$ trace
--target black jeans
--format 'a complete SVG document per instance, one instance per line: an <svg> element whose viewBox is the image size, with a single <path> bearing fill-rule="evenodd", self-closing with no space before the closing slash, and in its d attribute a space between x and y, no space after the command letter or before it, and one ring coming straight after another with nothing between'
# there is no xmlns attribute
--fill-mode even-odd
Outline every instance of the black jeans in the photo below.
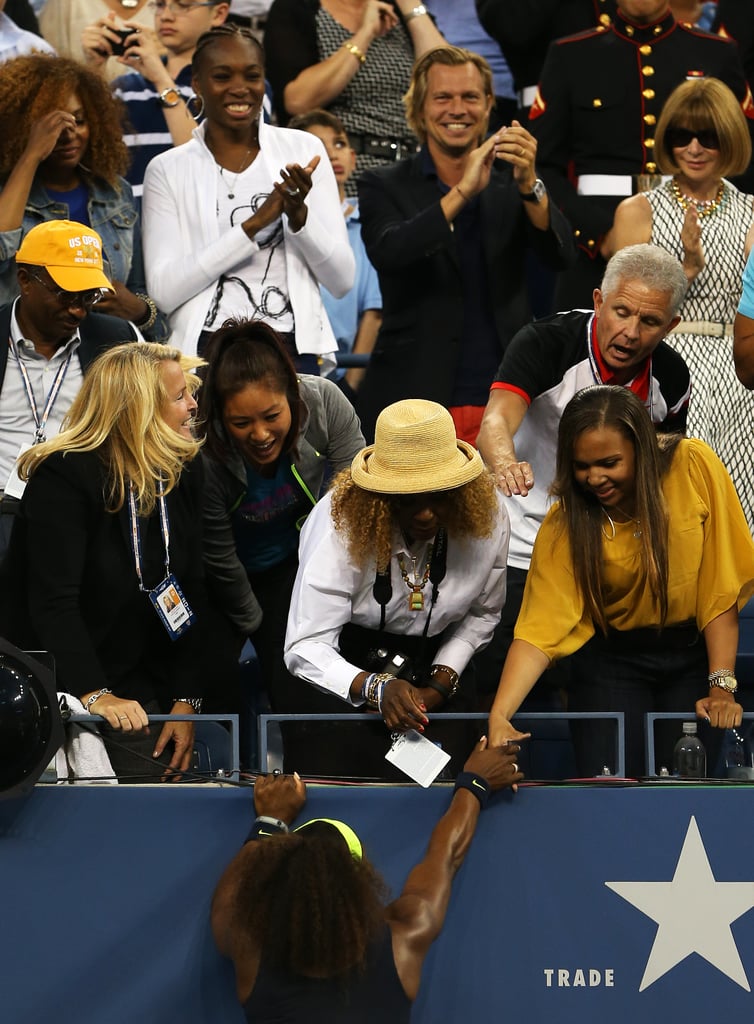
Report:
<svg viewBox="0 0 754 1024"><path fill-rule="evenodd" d="M623 711L625 716L626 773L629 778L646 775L646 763L643 716L649 712L693 712L696 700L707 693L707 656L704 641L693 626L679 626L660 631L640 630L613 632L606 637L597 635L572 656L568 711ZM614 772L616 767L614 731L613 722L571 722L578 771L582 777L598 775L606 765ZM672 747L682 731L680 721L658 722L655 728L655 772L662 766L672 770ZM707 748L708 765L715 764L715 750L723 736L721 730L700 729L700 737Z"/></svg>

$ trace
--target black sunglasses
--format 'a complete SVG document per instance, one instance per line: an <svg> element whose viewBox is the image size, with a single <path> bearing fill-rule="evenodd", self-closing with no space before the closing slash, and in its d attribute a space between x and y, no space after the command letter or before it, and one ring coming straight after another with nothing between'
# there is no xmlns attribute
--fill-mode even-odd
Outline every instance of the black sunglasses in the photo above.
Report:
<svg viewBox="0 0 754 1024"><path fill-rule="evenodd" d="M704 129L696 130L672 127L667 129L665 136L666 143L669 148L686 148L695 137L703 148L713 150L719 150L720 146L718 135L713 129Z"/></svg>
<svg viewBox="0 0 754 1024"><path fill-rule="evenodd" d="M82 308L88 312L99 302L103 299L104 293L102 289L94 289L83 292L72 292L52 286L36 273L29 271L29 275L47 290L63 308L69 309L74 308Z"/></svg>

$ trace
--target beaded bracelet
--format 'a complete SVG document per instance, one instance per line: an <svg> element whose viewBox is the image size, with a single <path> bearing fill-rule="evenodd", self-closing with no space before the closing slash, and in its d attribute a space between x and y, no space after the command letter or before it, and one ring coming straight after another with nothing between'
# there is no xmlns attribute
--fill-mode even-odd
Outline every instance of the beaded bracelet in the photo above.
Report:
<svg viewBox="0 0 754 1024"><path fill-rule="evenodd" d="M486 779L471 772L462 771L457 777L454 789L454 793L461 789L465 789L471 792L479 801L482 808L486 806L487 802L492 791Z"/></svg>
<svg viewBox="0 0 754 1024"><path fill-rule="evenodd" d="M104 687L89 697L84 705L84 710L89 711L90 707L103 695L112 693L112 689Z"/></svg>
<svg viewBox="0 0 754 1024"><path fill-rule="evenodd" d="M155 302L151 297L144 293L135 293L137 298L141 299L147 306L147 314L142 320L134 323L137 328L142 331L149 330L154 324L158 315L158 310Z"/></svg>

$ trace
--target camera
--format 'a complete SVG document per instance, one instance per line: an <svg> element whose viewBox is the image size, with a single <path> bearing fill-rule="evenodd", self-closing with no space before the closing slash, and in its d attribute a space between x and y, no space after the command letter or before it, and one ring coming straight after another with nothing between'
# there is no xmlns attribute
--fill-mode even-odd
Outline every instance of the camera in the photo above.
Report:
<svg viewBox="0 0 754 1024"><path fill-rule="evenodd" d="M400 652L390 652L384 648L377 648L369 651L367 658L369 670L376 672L386 672L399 678L414 682L415 676L412 663L408 657Z"/></svg>
<svg viewBox="0 0 754 1024"><path fill-rule="evenodd" d="M114 28L110 30L120 37L120 42L110 41L111 52L113 56L121 56L130 48L126 46L126 39L135 34L135 29L131 28L123 29L118 29Z"/></svg>

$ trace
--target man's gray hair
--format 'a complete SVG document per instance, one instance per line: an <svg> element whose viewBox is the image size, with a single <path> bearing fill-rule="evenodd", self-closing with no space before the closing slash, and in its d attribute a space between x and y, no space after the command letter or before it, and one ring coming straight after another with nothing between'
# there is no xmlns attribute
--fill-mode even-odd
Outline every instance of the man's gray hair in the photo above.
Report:
<svg viewBox="0 0 754 1024"><path fill-rule="evenodd" d="M671 298L671 315L676 315L685 297L688 286L686 275L678 259L659 246L644 243L629 246L618 251L609 261L602 280L601 287L603 297L614 292L622 281L637 280L646 286L669 294Z"/></svg>

